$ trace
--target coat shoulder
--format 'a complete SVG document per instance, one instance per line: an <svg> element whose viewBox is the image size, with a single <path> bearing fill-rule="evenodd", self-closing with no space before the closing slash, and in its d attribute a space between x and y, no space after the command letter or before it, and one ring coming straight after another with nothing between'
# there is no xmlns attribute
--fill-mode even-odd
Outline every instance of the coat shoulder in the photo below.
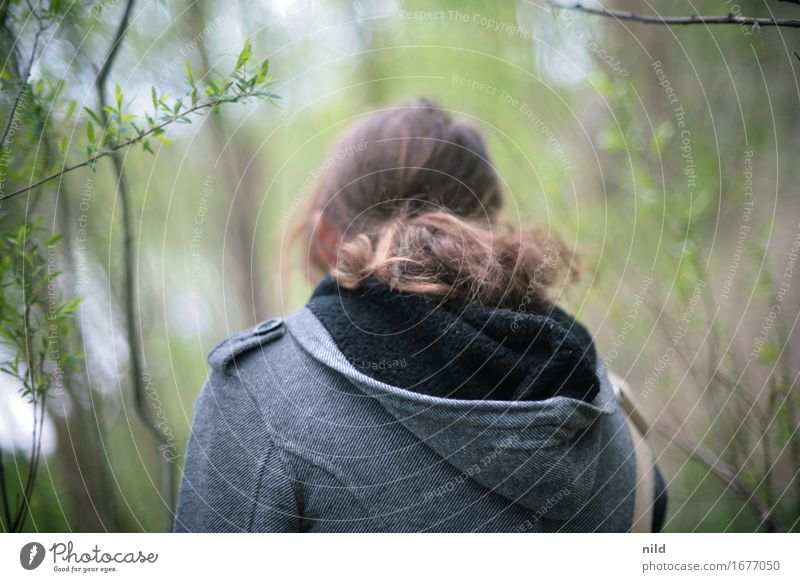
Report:
<svg viewBox="0 0 800 582"><path fill-rule="evenodd" d="M273 318L231 336L220 343L209 353L208 361L212 368L221 373L230 374L235 372L237 361L252 351L272 342L276 341L283 337L286 331L285 319L281 318Z"/></svg>

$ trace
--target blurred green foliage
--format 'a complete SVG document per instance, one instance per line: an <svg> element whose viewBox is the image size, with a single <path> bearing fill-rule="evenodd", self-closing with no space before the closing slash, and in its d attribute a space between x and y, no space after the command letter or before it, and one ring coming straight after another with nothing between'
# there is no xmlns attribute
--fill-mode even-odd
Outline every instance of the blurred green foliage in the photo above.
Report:
<svg viewBox="0 0 800 582"><path fill-rule="evenodd" d="M799 307L791 265L797 230L798 130L795 46L775 31L747 31L737 26L668 28L616 23L608 19L550 10L543 3L436 0L251 2L192 2L138 7L110 78L126 98L114 108L116 128L151 113L153 84L157 102L196 84L219 87L217 70L236 70L245 39L250 53L269 56L270 71L256 67L251 74L278 77L279 110L260 101L222 110L191 125L173 125L148 149L122 153L135 211L137 309L145 368L179 448L188 438L193 402L206 376L205 356L215 344L238 329L301 306L311 290L301 273L305 257L287 248L287 225L302 218L303 201L341 131L368 110L426 95L484 131L507 193L506 214L513 222L543 224L576 248L584 274L578 284L559 291L559 301L579 315L596 335L599 356L633 386L642 406L657 428L651 437L670 484L669 531L754 531L773 521L797 530L800 506L796 347L792 342ZM64 233L65 290L84 298L77 312L87 359L77 401L96 424L106 478L94 486L111 492L112 503L91 520L67 498L69 472L53 462L40 484L34 512L38 528L163 530L165 506L158 474L159 452L130 409L121 283L118 183L110 165L98 162L94 173L81 170L6 203L3 229L34 213L45 215L49 230ZM28 146L14 149L20 172L8 181L28 185L31 171L53 173L81 144L106 140L83 107L95 111L92 76L122 5L103 3L80 14L62 9L56 43L45 48L32 79L31 106L20 112ZM719 2L694 3L699 13L721 14ZM660 3L662 13L683 14L684 2ZM740 2L742 11L762 15L762 2ZM711 467L695 451L698 446L720 462ZM796 6L772 6L776 16L792 14ZM647 12L647 4L630 1L617 5Z"/></svg>

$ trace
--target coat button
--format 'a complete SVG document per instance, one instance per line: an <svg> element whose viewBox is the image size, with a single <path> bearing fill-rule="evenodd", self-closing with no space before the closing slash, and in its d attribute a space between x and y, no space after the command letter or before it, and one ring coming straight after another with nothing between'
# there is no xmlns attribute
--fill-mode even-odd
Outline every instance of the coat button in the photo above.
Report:
<svg viewBox="0 0 800 582"><path fill-rule="evenodd" d="M253 329L252 334L257 336L264 335L275 330L279 328L283 325L283 320L280 318L274 318L261 323Z"/></svg>

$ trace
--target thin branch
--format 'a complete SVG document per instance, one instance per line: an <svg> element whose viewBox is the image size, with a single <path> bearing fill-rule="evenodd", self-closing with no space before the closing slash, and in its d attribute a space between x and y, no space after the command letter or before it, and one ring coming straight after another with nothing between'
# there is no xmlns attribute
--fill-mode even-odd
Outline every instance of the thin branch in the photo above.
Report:
<svg viewBox="0 0 800 582"><path fill-rule="evenodd" d="M591 7L579 2L568 4L555 0L546 0L551 7L582 12L589 14L609 17L619 20L633 21L646 24L672 25L711 24L734 24L743 25L800 28L800 19L781 19L758 17L751 17L729 14L725 16L702 16L698 15L678 16L644 15L627 11L614 10L603 7Z"/></svg>
<svg viewBox="0 0 800 582"><path fill-rule="evenodd" d="M33 419L31 455L27 468L27 472L21 492L22 498L18 503L10 528L12 532L20 532L26 516L30 509L30 497L35 480L37 459L37 446L41 444L41 435L37 413L39 402L37 398L36 365L31 338L33 333L31 319L31 310L35 300L31 293L26 292L23 280L23 300L25 306L22 319L25 333L24 342L26 365L26 376L23 381L30 393L33 406ZM25 274L23 265L23 279ZM40 414L44 414L43 409Z"/></svg>
<svg viewBox="0 0 800 582"><path fill-rule="evenodd" d="M95 84L100 92L104 91L106 79L115 61L118 51L122 44L122 39L127 30L134 3L134 0L129 0L126 4L125 9L116 31L110 48L105 60L102 65L97 75Z"/></svg>
<svg viewBox="0 0 800 582"><path fill-rule="evenodd" d="M45 413L45 393L39 396L41 402L34 402L34 419L33 446L31 458L29 462L29 471L28 478L22 493L23 497L14 524L13 532L21 532L28 516L31 512L30 500L31 500L38 470L42 449L42 442L43 426ZM36 407L39 406L38 427L38 439L37 436L37 424Z"/></svg>
<svg viewBox="0 0 800 582"><path fill-rule="evenodd" d="M0 451L0 493L2 498L4 518L5 531L9 531L11 524L11 514L6 486L6 479L4 465L2 455L2 451Z"/></svg>
<svg viewBox="0 0 800 582"><path fill-rule="evenodd" d="M118 193L120 201L123 236L123 278L126 331L130 355L130 374L133 392L135 409L138 417L155 439L159 446L168 444L166 437L150 417L143 382L143 373L140 351L141 337L136 318L133 219L133 210L122 161L118 156L113 156L113 162L118 182ZM126 7L107 57L97 77L96 86L100 114L107 127L108 119L105 109L105 81L112 67L123 37L128 27L128 23L134 0L128 0ZM175 505L174 496L175 467L162 455L161 466L168 506L167 531L172 528L172 511Z"/></svg>
<svg viewBox="0 0 800 582"><path fill-rule="evenodd" d="M5 24L9 11L10 5L11 5L10 1L4 1L0 6L0 27L5 28Z"/></svg>
<svg viewBox="0 0 800 582"><path fill-rule="evenodd" d="M28 86L28 82L37 51L39 42L42 34L46 27L39 19L39 27L35 35L32 50L24 72L21 76L20 81L20 88L14 100L0 143L0 147L4 146L9 133L20 102L24 93L26 92Z"/></svg>
<svg viewBox="0 0 800 582"><path fill-rule="evenodd" d="M721 459L717 457L710 451L698 444L694 444L674 430L661 423L656 423L656 429L666 438L691 457L706 465L713 474L723 481L752 507L758 515L759 519L768 527L769 531L783 531L781 525L772 511L747 485L738 478L736 470Z"/></svg>
<svg viewBox="0 0 800 582"><path fill-rule="evenodd" d="M176 122L179 118L173 118L151 128L139 135L114 146L80 162L64 168L57 172L3 196L0 196L0 203L4 201L29 191L43 184L59 178L62 175L93 164L98 160L113 154L120 150L140 142L160 130ZM183 116L191 114L226 103L234 103L253 96L248 93L214 100L199 104L187 110L180 115Z"/></svg>

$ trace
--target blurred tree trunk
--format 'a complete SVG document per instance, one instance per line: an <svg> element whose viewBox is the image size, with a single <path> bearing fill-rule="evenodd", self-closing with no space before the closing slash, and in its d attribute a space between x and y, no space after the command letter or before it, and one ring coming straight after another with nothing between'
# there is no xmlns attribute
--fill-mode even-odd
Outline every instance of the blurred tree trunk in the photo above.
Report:
<svg viewBox="0 0 800 582"><path fill-rule="evenodd" d="M257 221L263 172L263 159L259 159L259 167L252 165L246 167L252 150L246 143L248 136L244 133L229 141L228 130L224 113L207 117L214 152L220 155L223 187L228 194L230 202L230 219L224 236L230 238L233 263L233 272L224 273L230 286L238 295L237 308L244 320L241 325L253 325L266 317L269 307L265 292L263 259L260 246L256 237ZM207 1L188 0L189 8L187 13L193 37L202 39L197 43L202 74L206 75L212 65L205 42L205 36L199 37L213 14L213 4Z"/></svg>
<svg viewBox="0 0 800 582"><path fill-rule="evenodd" d="M119 531L121 526L117 511L115 492L109 475L110 470L103 444L102 422L100 402L87 383L85 374L63 374L63 388L69 399L69 407L63 410L68 414L53 414L56 429L58 458L63 472L63 483L73 511L69 521L71 529L79 531ZM57 210L59 229L63 235L62 274L60 284L66 296L76 296L76 273L73 250L73 216L71 207L77 199L71 195L66 182L62 182L60 195L57 200ZM82 334L78 333L64 340L71 344L66 351L72 353L85 353ZM52 147L46 135L43 140L48 158L53 157ZM79 311L76 315L77 328L81 329Z"/></svg>
<svg viewBox="0 0 800 582"><path fill-rule="evenodd" d="M366 82L365 89L365 96L368 105L373 106L386 104L387 99L386 84L382 79L386 76L381 65L381 53L377 51L379 44L376 40L377 30L374 25L361 23L361 17L353 2L345 2L348 18L352 23L360 44L363 48L359 56L359 62L363 78ZM384 34L389 34L389 30L384 30ZM377 21L369 20L371 24Z"/></svg>

